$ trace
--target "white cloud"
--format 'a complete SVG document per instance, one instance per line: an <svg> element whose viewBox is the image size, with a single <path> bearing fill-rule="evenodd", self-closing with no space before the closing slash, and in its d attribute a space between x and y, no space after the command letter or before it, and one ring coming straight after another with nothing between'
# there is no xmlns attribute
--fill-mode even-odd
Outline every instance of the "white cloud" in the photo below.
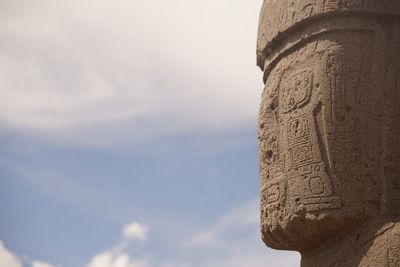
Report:
<svg viewBox="0 0 400 267"><path fill-rule="evenodd" d="M58 267L60 266L53 265L49 263L41 261L33 261L32 263L32 267Z"/></svg>
<svg viewBox="0 0 400 267"><path fill-rule="evenodd" d="M4 245L2 241L0 239L0 266L5 267L23 267L22 261L12 252L7 249ZM31 267L61 267L59 266L53 265L49 263L42 261L36 261L29 262L29 260L26 260Z"/></svg>
<svg viewBox="0 0 400 267"><path fill-rule="evenodd" d="M134 222L123 227L122 232L123 232L124 240L123 240L113 248L104 252L102 252L94 256L86 266L87 267L146 267L150 266L148 260L144 259L134 259L126 251L130 241L136 240L145 241L149 238L147 237L148 227L145 225Z"/></svg>
<svg viewBox="0 0 400 267"><path fill-rule="evenodd" d="M202 247L217 246L217 243L224 242L228 242L227 237L231 238L240 233L240 230L248 230L249 226L257 229L258 219L257 215L258 213L258 202L254 200L228 213L223 215L213 226L208 229L202 231L187 241L186 245L189 247Z"/></svg>
<svg viewBox="0 0 400 267"><path fill-rule="evenodd" d="M147 234L148 232L148 226L135 222L133 222L123 227L123 235L126 239L131 240L137 240L146 241L148 238Z"/></svg>
<svg viewBox="0 0 400 267"><path fill-rule="evenodd" d="M259 231L258 204L258 200L253 200L223 215L216 223L195 235L184 244L185 252L197 256L196 260L187 263L179 262L166 263L168 264L162 267L179 266L178 263L186 267L217 267L221 266L232 267L252 266L253 267L271 267L275 266L286 267L292 267L299 266L300 260L298 253L277 251L270 250L262 243Z"/></svg>
<svg viewBox="0 0 400 267"><path fill-rule="evenodd" d="M55 1L43 0L33 1L14 0L0 3L0 98L0 121L5 129L33 131L48 138L57 139L71 139L75 142L103 142L124 139L156 138L164 135L195 131L223 131L242 127L256 118L261 84L261 75L255 66L255 43L258 11L262 1L220 0L169 0L156 0L149 4L147 0L120 0L110 1L87 0Z"/></svg>
<svg viewBox="0 0 400 267"><path fill-rule="evenodd" d="M135 222L125 225L122 229L122 233L124 238L121 242L111 249L100 253L94 256L86 266L87 267L147 267L150 265L146 259L131 258L133 257L126 251L131 241L137 240L144 241L148 240L148 226L146 225Z"/></svg>
<svg viewBox="0 0 400 267"><path fill-rule="evenodd" d="M132 260L128 254L118 251L107 251L102 253L101 253L93 257L89 264L85 267L144 267L148 266L146 262L144 261L136 261Z"/></svg>
<svg viewBox="0 0 400 267"><path fill-rule="evenodd" d="M22 265L18 258L5 247L2 241L0 241L0 266L15 267L22 267Z"/></svg>
<svg viewBox="0 0 400 267"><path fill-rule="evenodd" d="M86 267L152 267L156 266L165 267L241 267L245 266L258 267L272 267L276 266L285 267L294 267L299 266L300 258L298 253L289 252L273 251L269 249L262 243L259 232L258 219L258 202L253 200L225 214L209 227L195 234L180 244L171 244L176 241L173 237L160 243L174 248L165 257L157 255L159 251L142 251L134 250L135 253L128 249L127 244L123 241L112 249L94 256L90 262ZM136 222L122 229L125 230L131 228L133 236L138 236L134 233L139 232ZM162 240L153 240L157 243ZM132 236L127 233L126 237Z"/></svg>
<svg viewBox="0 0 400 267"><path fill-rule="evenodd" d="M253 200L225 214L211 226L195 234L190 238L177 246L171 243L172 238L161 243L175 248L166 256L157 255L159 251L149 251L149 249L138 249L138 244L129 243L135 239L143 240L147 238L147 226L135 222L123 227L124 239L109 250L94 255L85 267L152 267L156 266L165 267L241 267L245 266L258 267L294 267L299 266L300 260L299 254L292 252L274 251L265 247L260 238L258 227L258 202ZM21 263L15 255L6 249L0 240L0 266L15 267L22 267ZM48 263L40 261L32 261L32 267L57 267Z"/></svg>

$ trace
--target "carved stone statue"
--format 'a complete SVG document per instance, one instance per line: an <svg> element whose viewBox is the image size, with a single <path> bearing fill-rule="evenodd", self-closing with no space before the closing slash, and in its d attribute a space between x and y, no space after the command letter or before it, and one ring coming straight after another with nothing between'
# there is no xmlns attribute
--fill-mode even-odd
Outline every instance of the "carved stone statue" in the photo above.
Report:
<svg viewBox="0 0 400 267"><path fill-rule="evenodd" d="M387 267L400 266L400 0L264 0L260 18L257 54L257 64L264 72L265 88L263 92L259 118L259 153L261 184L261 219L262 237L266 244L274 249L299 251L302 256L301 267L350 267L354 266Z"/></svg>

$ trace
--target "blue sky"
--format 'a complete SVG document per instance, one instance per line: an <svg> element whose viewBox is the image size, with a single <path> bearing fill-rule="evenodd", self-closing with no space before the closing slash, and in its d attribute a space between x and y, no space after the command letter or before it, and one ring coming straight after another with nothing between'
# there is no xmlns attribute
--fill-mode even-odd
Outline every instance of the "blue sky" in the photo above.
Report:
<svg viewBox="0 0 400 267"><path fill-rule="evenodd" d="M0 1L0 213L0 266L17 267L236 267L300 266L298 253L273 251L265 247L259 237L258 214L258 178L256 124L259 101L262 88L262 75L255 65L255 48L258 14L262 1L224 0L69 0L22 0Z"/></svg>

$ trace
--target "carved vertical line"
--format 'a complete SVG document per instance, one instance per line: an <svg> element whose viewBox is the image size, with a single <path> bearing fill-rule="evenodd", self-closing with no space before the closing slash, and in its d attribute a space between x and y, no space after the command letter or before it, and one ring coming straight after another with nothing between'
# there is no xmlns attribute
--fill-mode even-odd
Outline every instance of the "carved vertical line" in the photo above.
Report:
<svg viewBox="0 0 400 267"><path fill-rule="evenodd" d="M316 135L318 142L320 145L319 147L321 159L324 163L326 165L326 171L331 182L331 184L333 188L333 193L337 193L337 189L333 179L334 178L334 174L333 170L332 161L330 157L329 148L327 137L325 119L319 117L323 116L323 111L322 109L324 108L321 102L319 102L313 110L313 115ZM324 125L322 127L324 132L322 132L320 124Z"/></svg>

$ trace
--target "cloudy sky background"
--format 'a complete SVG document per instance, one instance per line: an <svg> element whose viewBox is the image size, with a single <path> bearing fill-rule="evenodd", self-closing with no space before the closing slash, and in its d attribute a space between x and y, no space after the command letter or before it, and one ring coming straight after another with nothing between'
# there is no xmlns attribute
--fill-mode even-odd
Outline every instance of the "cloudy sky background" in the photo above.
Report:
<svg viewBox="0 0 400 267"><path fill-rule="evenodd" d="M258 182L256 124L259 99L262 88L261 73L255 66L255 48L258 13L262 1L226 0L57 0L0 0L0 266L17 267L239 267L299 266L299 256L295 253L271 251L260 242L258 230Z"/></svg>

